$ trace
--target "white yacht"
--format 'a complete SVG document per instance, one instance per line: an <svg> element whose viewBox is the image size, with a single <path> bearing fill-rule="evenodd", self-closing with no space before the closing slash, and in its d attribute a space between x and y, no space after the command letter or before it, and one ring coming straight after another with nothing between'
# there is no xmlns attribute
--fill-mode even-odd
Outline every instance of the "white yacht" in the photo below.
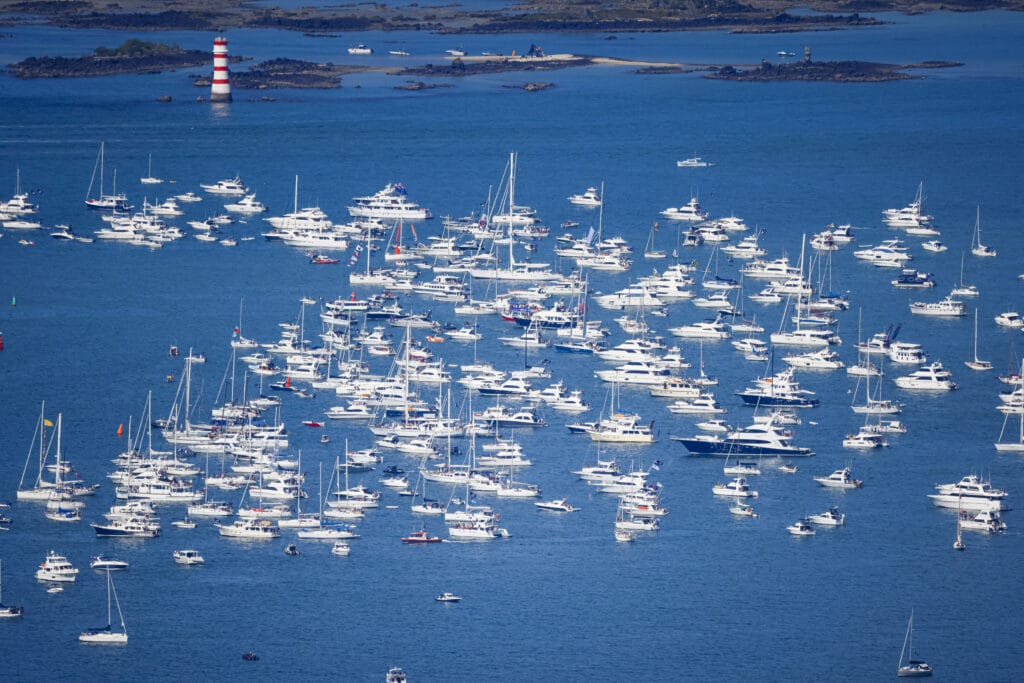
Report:
<svg viewBox="0 0 1024 683"><path fill-rule="evenodd" d="M555 512L572 512L580 510L564 499L556 499L551 501L539 501L534 503L535 507L540 510Z"/></svg>
<svg viewBox="0 0 1024 683"><path fill-rule="evenodd" d="M603 381L624 384L658 385L662 385L671 378L671 371L667 368L643 360L634 360L618 366L614 369L594 371L595 376Z"/></svg>
<svg viewBox="0 0 1024 683"><path fill-rule="evenodd" d="M744 477L738 476L729 482L724 484L720 483L716 484L711 488L714 495L723 496L728 496L740 498L754 497L758 497L758 492L751 489Z"/></svg>
<svg viewBox="0 0 1024 683"><path fill-rule="evenodd" d="M1005 531L1007 527L1006 523L1002 521L997 510L984 510L975 512L971 510L961 510L959 513L959 527L964 530L981 531L993 534Z"/></svg>
<svg viewBox="0 0 1024 683"><path fill-rule="evenodd" d="M593 207L601 206L602 200L595 187L588 187L584 193L572 195L568 197L569 202L575 205Z"/></svg>
<svg viewBox="0 0 1024 683"><path fill-rule="evenodd" d="M372 195L353 198L354 204L347 208L352 217L391 220L425 220L432 217L429 210L408 199L405 187L400 183L389 183L382 189Z"/></svg>
<svg viewBox="0 0 1024 683"><path fill-rule="evenodd" d="M669 332L675 336L683 338L700 339L720 340L729 338L730 332L721 315L713 319L708 319L690 324L669 328Z"/></svg>
<svg viewBox="0 0 1024 683"><path fill-rule="evenodd" d="M248 193L243 198L236 202L225 205L225 209L230 212L248 214L264 213L267 209L264 204L256 200L256 193Z"/></svg>
<svg viewBox="0 0 1024 683"><path fill-rule="evenodd" d="M959 317L967 315L967 308L964 303L954 298L950 295L938 302L914 302L910 304L910 310L912 314L942 317Z"/></svg>
<svg viewBox="0 0 1024 683"><path fill-rule="evenodd" d="M842 526L845 522L845 514L839 512L836 507L832 507L822 513L808 516L807 521L814 524L829 526Z"/></svg>
<svg viewBox="0 0 1024 683"><path fill-rule="evenodd" d="M935 486L937 493L929 495L935 505L939 507L977 511L988 510L1004 510L1009 509L1006 499L1008 494L1005 490L993 488L990 482L981 480L978 475L965 475L959 482L948 484L940 484Z"/></svg>
<svg viewBox="0 0 1024 683"><path fill-rule="evenodd" d="M703 210L696 197L692 197L685 205L678 207L669 207L661 212L662 216L671 220L676 220L690 222L698 222L706 220L708 216L707 212Z"/></svg>
<svg viewBox="0 0 1024 683"><path fill-rule="evenodd" d="M40 581L57 582L74 582L79 571L64 556L56 554L52 549L47 555L44 561L35 572L35 578Z"/></svg>
<svg viewBox="0 0 1024 683"><path fill-rule="evenodd" d="M822 486L830 488L851 489L862 487L862 481L853 478L850 468L846 467L835 471L826 477L814 477L813 479Z"/></svg>
<svg viewBox="0 0 1024 683"><path fill-rule="evenodd" d="M951 373L943 367L940 362L934 362L920 368L909 375L895 378L894 383L899 387L905 389L934 390L947 391L956 389L958 385L952 381Z"/></svg>
<svg viewBox="0 0 1024 683"><path fill-rule="evenodd" d="M247 519L240 519L230 524L214 524L219 530L219 534L224 537L237 538L252 540L268 540L280 537L280 529L269 519L255 517Z"/></svg>
<svg viewBox="0 0 1024 683"><path fill-rule="evenodd" d="M1019 329L1024 327L1024 320L1017 311L1007 311L996 316L995 317L996 324L1005 327L1013 329Z"/></svg>
<svg viewBox="0 0 1024 683"><path fill-rule="evenodd" d="M240 178L237 175L236 178L220 180L215 183L209 184L200 184L201 188L212 194L228 196L244 196L248 190Z"/></svg>

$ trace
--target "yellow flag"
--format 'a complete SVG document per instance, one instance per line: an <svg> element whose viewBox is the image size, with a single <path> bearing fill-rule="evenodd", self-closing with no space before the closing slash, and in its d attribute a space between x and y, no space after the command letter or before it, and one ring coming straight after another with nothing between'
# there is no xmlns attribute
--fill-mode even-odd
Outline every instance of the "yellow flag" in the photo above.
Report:
<svg viewBox="0 0 1024 683"><path fill-rule="evenodd" d="M49 427L54 427L54 423L50 420L44 418L44 426Z"/></svg>

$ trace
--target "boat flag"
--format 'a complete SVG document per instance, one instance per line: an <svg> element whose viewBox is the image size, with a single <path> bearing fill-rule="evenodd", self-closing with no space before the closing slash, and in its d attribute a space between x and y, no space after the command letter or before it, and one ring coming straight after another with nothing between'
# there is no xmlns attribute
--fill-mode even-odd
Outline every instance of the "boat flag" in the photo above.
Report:
<svg viewBox="0 0 1024 683"><path fill-rule="evenodd" d="M50 427L50 428L54 427L54 423L50 420L48 419L44 419L44 423L43 421L45 427Z"/></svg>
<svg viewBox="0 0 1024 683"><path fill-rule="evenodd" d="M418 237L415 228L414 224L410 224L410 229L412 233L413 237L416 242L418 242Z"/></svg>
<svg viewBox="0 0 1024 683"><path fill-rule="evenodd" d="M351 267L355 266L357 263L363 247L361 244L357 244L347 264Z"/></svg>
<svg viewBox="0 0 1024 683"><path fill-rule="evenodd" d="M290 388L291 386L291 379L290 377L286 377L285 386L286 388Z"/></svg>
<svg viewBox="0 0 1024 683"><path fill-rule="evenodd" d="M594 237L596 236L596 232L593 226L591 226L588 232L586 240L586 243L589 247L593 241Z"/></svg>
<svg viewBox="0 0 1024 683"><path fill-rule="evenodd" d="M117 435L119 438L123 436L123 423L121 423L118 428L117 431Z"/></svg>
<svg viewBox="0 0 1024 683"><path fill-rule="evenodd" d="M240 335L240 328L236 326L233 331L234 335L236 336Z"/></svg>

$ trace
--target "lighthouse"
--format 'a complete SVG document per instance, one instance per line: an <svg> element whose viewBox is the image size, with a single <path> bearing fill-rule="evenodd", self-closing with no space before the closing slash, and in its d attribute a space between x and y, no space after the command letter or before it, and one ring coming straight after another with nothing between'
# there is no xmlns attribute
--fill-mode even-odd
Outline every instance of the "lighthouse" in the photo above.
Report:
<svg viewBox="0 0 1024 683"><path fill-rule="evenodd" d="M232 99L229 80L227 39L221 35L215 38L213 44L213 58L214 64L210 98L212 102L230 102Z"/></svg>

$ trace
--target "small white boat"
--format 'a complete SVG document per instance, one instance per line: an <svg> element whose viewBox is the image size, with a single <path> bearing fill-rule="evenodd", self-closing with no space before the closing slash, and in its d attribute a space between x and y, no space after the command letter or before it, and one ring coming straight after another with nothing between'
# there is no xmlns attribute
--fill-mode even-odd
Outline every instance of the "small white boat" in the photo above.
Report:
<svg viewBox="0 0 1024 683"><path fill-rule="evenodd" d="M373 53L373 50L364 44L359 44L352 47L347 48L348 55L369 55Z"/></svg>
<svg viewBox="0 0 1024 683"><path fill-rule="evenodd" d="M728 509L733 515L754 518L758 516L751 505L737 501L737 502Z"/></svg>
<svg viewBox="0 0 1024 683"><path fill-rule="evenodd" d="M797 536L810 536L815 534L815 531L805 519L801 519L786 527L790 534Z"/></svg>
<svg viewBox="0 0 1024 683"><path fill-rule="evenodd" d="M199 551L192 549L179 549L173 551L173 557L176 563L184 565L196 565L205 563L205 560L199 552Z"/></svg>
<svg viewBox="0 0 1024 683"><path fill-rule="evenodd" d="M677 167L684 168L701 168L713 166L714 164L706 161L699 157L693 157L677 161Z"/></svg>
<svg viewBox="0 0 1024 683"><path fill-rule="evenodd" d="M332 547L331 553L336 556L346 556L350 554L351 550L350 545L346 543L341 541L336 541Z"/></svg>
<svg viewBox="0 0 1024 683"><path fill-rule="evenodd" d="M176 520L172 522L172 526L179 528L186 529L192 529L196 528L196 523L188 517L186 517L180 520Z"/></svg>
<svg viewBox="0 0 1024 683"><path fill-rule="evenodd" d="M948 247L938 240L930 240L922 243L922 248L927 251L935 253L940 253L946 251Z"/></svg>
<svg viewBox="0 0 1024 683"><path fill-rule="evenodd" d="M455 603L461 601L461 597L453 593L449 592L443 592L435 597L435 601L439 602L450 603Z"/></svg>

